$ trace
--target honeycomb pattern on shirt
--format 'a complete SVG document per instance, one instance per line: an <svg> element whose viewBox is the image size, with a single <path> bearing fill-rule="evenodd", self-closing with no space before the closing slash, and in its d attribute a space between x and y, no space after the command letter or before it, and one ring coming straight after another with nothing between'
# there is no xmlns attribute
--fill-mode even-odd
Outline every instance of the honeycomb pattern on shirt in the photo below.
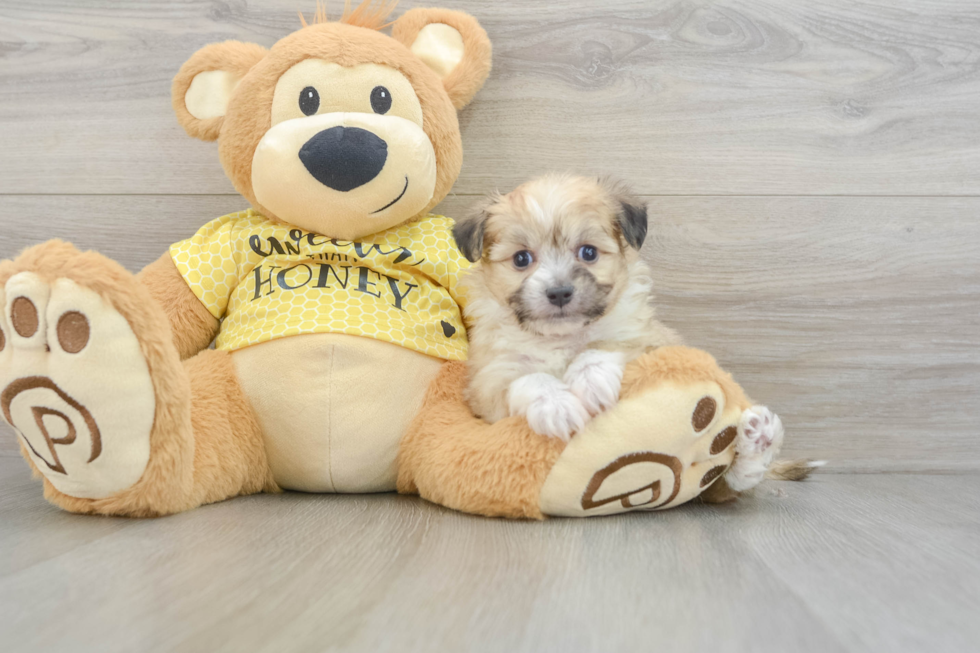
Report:
<svg viewBox="0 0 980 653"><path fill-rule="evenodd" d="M430 215L354 242L328 238L270 220L251 209L213 220L188 239L171 246L170 254L189 287L215 317L223 321L215 344L218 349L233 350L281 337L318 332L346 333L386 341L446 360L466 360L467 342L460 311L463 301L458 275L470 265L456 247L451 232L453 221L443 216Z"/></svg>

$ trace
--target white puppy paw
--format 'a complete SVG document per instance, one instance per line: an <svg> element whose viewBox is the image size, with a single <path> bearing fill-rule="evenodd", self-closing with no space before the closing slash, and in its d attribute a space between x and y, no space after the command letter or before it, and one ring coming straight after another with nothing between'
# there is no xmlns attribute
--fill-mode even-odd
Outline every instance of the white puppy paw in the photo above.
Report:
<svg viewBox="0 0 980 653"><path fill-rule="evenodd" d="M745 491L759 484L781 447L784 439L784 430L780 417L764 406L753 406L743 412L739 423L736 444L736 459L724 478L734 491Z"/></svg>
<svg viewBox="0 0 980 653"><path fill-rule="evenodd" d="M586 350L574 359L564 375L564 381L574 395L578 397L585 409L593 416L612 407L618 402L623 373L625 358L622 353L596 350Z"/></svg>
<svg viewBox="0 0 980 653"><path fill-rule="evenodd" d="M574 433L584 427L590 416L579 399L574 395L565 384L549 374L537 373L523 376L512 383L508 393L508 399L510 414L524 416L532 429L539 434L568 441Z"/></svg>

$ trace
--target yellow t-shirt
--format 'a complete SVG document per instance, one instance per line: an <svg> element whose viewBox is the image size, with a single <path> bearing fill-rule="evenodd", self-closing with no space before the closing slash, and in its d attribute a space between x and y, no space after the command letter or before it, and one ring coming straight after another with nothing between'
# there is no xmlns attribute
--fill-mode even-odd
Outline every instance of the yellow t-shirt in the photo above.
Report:
<svg viewBox="0 0 980 653"><path fill-rule="evenodd" d="M277 338L301 334L328 332L365 336L397 344L444 360L466 360L467 342L460 312L463 299L458 288L459 273L469 265L456 247L451 232L453 221L445 217L432 215L353 242L325 237L271 221L252 209L212 220L191 238L172 245L170 251L177 268L197 297L222 324L215 344L218 349L234 350Z"/></svg>

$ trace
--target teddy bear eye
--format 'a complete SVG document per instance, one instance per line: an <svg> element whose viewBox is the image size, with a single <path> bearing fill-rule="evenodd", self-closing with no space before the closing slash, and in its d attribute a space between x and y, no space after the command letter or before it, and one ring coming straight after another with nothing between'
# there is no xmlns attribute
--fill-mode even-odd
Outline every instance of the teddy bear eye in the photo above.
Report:
<svg viewBox="0 0 980 653"><path fill-rule="evenodd" d="M305 115L309 116L314 114L318 111L320 103L320 98L318 93L315 88L308 86L301 91L299 99L299 106L301 110Z"/></svg>
<svg viewBox="0 0 980 653"><path fill-rule="evenodd" d="M388 89L383 86L377 86L372 90L370 98L372 108L376 114L383 114L387 113L391 106L392 102L391 95Z"/></svg>

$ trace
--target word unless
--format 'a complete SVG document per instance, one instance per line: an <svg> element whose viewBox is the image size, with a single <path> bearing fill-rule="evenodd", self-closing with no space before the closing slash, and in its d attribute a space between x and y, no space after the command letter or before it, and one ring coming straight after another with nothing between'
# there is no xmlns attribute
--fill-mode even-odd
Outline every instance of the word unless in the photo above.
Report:
<svg viewBox="0 0 980 653"><path fill-rule="evenodd" d="M415 259L412 251L405 247L396 245L386 249L377 244L368 244L352 241L343 241L336 239L325 239L318 242L315 234L303 232L297 229L290 230L290 237L294 242L285 241L281 242L274 236L266 236L263 250L263 239L257 235L250 236L248 241L251 250L260 256L267 257L276 254L282 255L289 254L302 254L304 240L311 249L329 244L336 248L352 251L357 257L366 258L375 253L382 256L397 255L392 264L400 264L409 259ZM405 264L412 266L420 265L425 258Z"/></svg>

